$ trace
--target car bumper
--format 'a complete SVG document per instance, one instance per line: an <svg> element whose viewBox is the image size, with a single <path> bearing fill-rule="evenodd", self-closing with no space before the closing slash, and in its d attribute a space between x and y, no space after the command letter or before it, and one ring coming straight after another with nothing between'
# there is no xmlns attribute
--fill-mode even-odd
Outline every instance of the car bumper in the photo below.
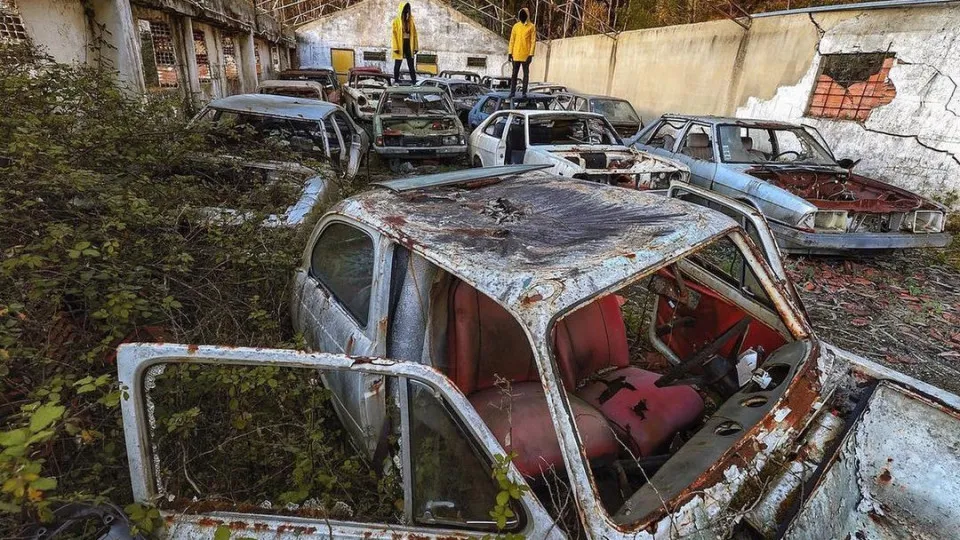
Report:
<svg viewBox="0 0 960 540"><path fill-rule="evenodd" d="M824 233L802 231L782 224L769 223L781 249L787 253L810 254L837 254L849 251L861 251L918 248L936 248L949 246L952 238L949 233Z"/></svg>
<svg viewBox="0 0 960 540"><path fill-rule="evenodd" d="M467 153L467 145L457 146L429 147L390 147L374 146L374 151L379 155L392 158L425 159L440 157L451 157Z"/></svg>

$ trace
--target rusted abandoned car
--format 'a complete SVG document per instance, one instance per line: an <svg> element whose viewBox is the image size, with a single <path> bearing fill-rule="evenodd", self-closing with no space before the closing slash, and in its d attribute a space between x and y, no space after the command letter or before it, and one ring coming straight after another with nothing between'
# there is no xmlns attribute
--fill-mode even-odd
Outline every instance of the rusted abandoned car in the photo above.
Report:
<svg viewBox="0 0 960 540"><path fill-rule="evenodd" d="M640 132L643 126L641 119L629 101L615 97L573 93L568 92L556 94L553 109L564 110L591 112L603 115L614 127L619 135L624 139L627 144L631 144Z"/></svg>
<svg viewBox="0 0 960 540"><path fill-rule="evenodd" d="M666 115L646 128L636 141L639 148L683 161L690 167L693 183L747 203L764 212L784 251L799 253L841 254L851 251L947 246L951 236L944 231L946 216L945 207L906 190L851 171L855 162L848 159L836 159L823 138L813 128L774 121L731 118Z"/></svg>
<svg viewBox="0 0 960 540"><path fill-rule="evenodd" d="M503 532L530 538L660 539L667 538L866 538L950 536L959 521L960 399L818 341L784 275L775 243L760 214L744 205L690 185L673 186L673 198L553 176L530 166L511 166L396 180L341 202L322 218L310 237L294 280L292 319L309 346L323 353L183 345L124 345L117 355L127 449L135 500L160 504L173 537L211 537L218 528L257 538L476 538ZM320 420L335 417L353 443L349 477L331 477L327 458L345 443ZM390 510L378 515L361 505L360 487L397 486L381 495ZM280 441L278 457L264 459L248 441ZM224 392L191 394L180 382L205 380ZM174 433L185 422L205 437L207 448ZM281 457L295 436L313 442L304 453ZM275 397L284 406L258 416L261 405ZM229 465L213 471L196 464L213 459Z"/></svg>
<svg viewBox="0 0 960 540"><path fill-rule="evenodd" d="M495 91L509 90L510 84L510 77L500 76L482 76L480 83Z"/></svg>
<svg viewBox="0 0 960 540"><path fill-rule="evenodd" d="M562 93L566 93L569 91L566 86L552 83L540 83L538 84L530 84L528 91L531 93L539 93L553 95Z"/></svg>
<svg viewBox="0 0 960 540"><path fill-rule="evenodd" d="M281 95L291 97L328 101L324 86L317 82L304 80L268 80L260 83L257 89L257 93L262 94Z"/></svg>
<svg viewBox="0 0 960 540"><path fill-rule="evenodd" d="M479 99L468 114L468 121L469 127L472 131L497 110L548 110L554 98L548 94L529 93L525 95L516 95L511 97L508 92L495 91L487 94Z"/></svg>
<svg viewBox="0 0 960 540"><path fill-rule="evenodd" d="M327 100L338 105L342 105L342 87L336 73L332 67L322 67L318 68L308 68L292 70L285 70L278 73L277 78L280 80L299 80L314 81L319 83L324 86L327 96Z"/></svg>
<svg viewBox="0 0 960 540"><path fill-rule="evenodd" d="M369 139L366 133L355 124L342 108L331 103L277 95L259 94L241 94L210 101L192 121L192 125L201 122L209 122L220 125L232 126L238 129L251 129L265 137L277 138L307 157L327 161L348 177L354 177L369 148Z"/></svg>
<svg viewBox="0 0 960 540"><path fill-rule="evenodd" d="M446 92L453 103L462 124L467 125L470 111L482 96L486 95L490 91L485 87L472 81L456 78L431 78L418 81L418 86L438 88Z"/></svg>
<svg viewBox="0 0 960 540"><path fill-rule="evenodd" d="M374 151L381 157L392 160L459 158L466 154L466 143L464 129L447 94L438 88L409 86L387 88L382 95L373 121Z"/></svg>
<svg viewBox="0 0 960 540"><path fill-rule="evenodd" d="M460 70L444 70L439 73L438 77L446 79L458 79L480 84L481 80L481 76L476 72Z"/></svg>
<svg viewBox="0 0 960 540"><path fill-rule="evenodd" d="M371 122L376 111L379 101L384 89L392 85L392 77L382 72L379 68L362 67L349 70L347 86L343 90L344 108L359 122Z"/></svg>
<svg viewBox="0 0 960 540"><path fill-rule="evenodd" d="M552 111L501 111L492 115L471 134L469 154L472 164L477 167L516 164L544 164L549 166L551 172L560 176L601 181L610 184L621 184L640 189L666 189L671 181L688 181L689 173L686 167L679 162L626 146L603 116L589 113Z"/></svg>

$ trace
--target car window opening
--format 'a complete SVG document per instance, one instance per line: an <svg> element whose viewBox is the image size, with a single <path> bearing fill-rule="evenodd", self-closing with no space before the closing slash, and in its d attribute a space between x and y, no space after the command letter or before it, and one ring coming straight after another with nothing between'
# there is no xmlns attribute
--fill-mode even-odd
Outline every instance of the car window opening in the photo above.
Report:
<svg viewBox="0 0 960 540"><path fill-rule="evenodd" d="M529 140L531 145L614 145L621 144L618 138L602 118L539 118L534 116L529 118Z"/></svg>

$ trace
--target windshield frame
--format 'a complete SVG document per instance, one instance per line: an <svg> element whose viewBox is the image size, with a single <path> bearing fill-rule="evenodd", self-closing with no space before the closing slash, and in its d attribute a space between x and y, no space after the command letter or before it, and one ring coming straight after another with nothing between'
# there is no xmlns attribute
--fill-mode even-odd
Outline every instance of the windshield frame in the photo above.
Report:
<svg viewBox="0 0 960 540"><path fill-rule="evenodd" d="M293 117L278 115L263 114L246 110L211 107L206 108L214 113L209 119L213 125L219 126L221 120L225 114L233 115L238 118L246 116L253 117L260 119L277 119L282 120L296 124L314 124L316 129L320 132L323 143L323 147L320 150L322 154L322 158L327 161L331 160L331 148L326 126L327 120L306 119L301 117ZM312 151L297 151L308 158L314 157ZM266 137L269 134L264 133L257 126L257 131ZM204 112L200 114L205 117L208 113ZM286 137L282 139L292 144Z"/></svg>
<svg viewBox="0 0 960 540"><path fill-rule="evenodd" d="M547 147L554 146L558 147L577 146L589 146L593 147L614 146L624 146L623 140L609 121L603 116L592 113L588 115L570 114L569 112L565 114L549 115L550 114L537 115L526 115L524 129L526 137L526 143L528 148L539 147ZM565 119L589 121L591 120L601 122L608 133L612 138L614 142L610 143L592 143L588 141L582 142L560 143L533 143L530 134L530 123L538 119Z"/></svg>
<svg viewBox="0 0 960 540"><path fill-rule="evenodd" d="M821 145L819 141L801 126L752 125L741 123L723 123L715 125L716 141L719 149L718 158L723 163L742 165L777 166L802 166L825 167L839 167L831 151ZM754 130L768 133L773 144L775 152L779 151L780 139L773 134L777 132L790 132L795 134L798 139L811 145L813 149L822 153L823 162L806 160L800 161L778 161L770 159L759 161L739 161L727 158L723 150L728 133L727 128Z"/></svg>
<svg viewBox="0 0 960 540"><path fill-rule="evenodd" d="M633 115L633 118L616 118L617 122L627 123L627 122L640 124L641 120L635 109L629 101L622 99L610 97L598 97L590 99L591 112L594 112L598 114L603 114L606 118L606 114L601 113L596 110L596 104L602 102L624 103L629 108L629 112ZM608 117L612 124L613 120Z"/></svg>
<svg viewBox="0 0 960 540"><path fill-rule="evenodd" d="M418 118L439 117L447 117L456 115L455 109L447 92L427 87L427 91L421 90L421 87L407 87L415 90L410 91L391 91L385 88L379 100L376 112L376 116L390 116ZM441 112L413 114L399 113L383 113L383 107L393 96L400 97L405 101L409 98L415 95L423 96L430 95L437 96L443 104L445 110Z"/></svg>
<svg viewBox="0 0 960 540"><path fill-rule="evenodd" d="M775 314L779 316L793 341L810 340L815 336L806 320L787 294L778 289L778 283L772 270L748 237L740 227L732 227L722 231L679 255L662 261L582 299L553 314L546 326L545 336L534 350L538 362L543 362L549 373L546 383L551 379L558 382L545 389L549 399L560 398L560 403L568 404L570 394L563 386L556 351L552 339L558 324L562 319L600 298L628 287L681 260L695 264L691 259L696 253L724 238L730 238L744 256L744 263L752 269L775 307ZM670 518L670 513L665 507L674 507L671 503L684 497L683 491L667 500L659 509L638 516L626 526L613 521L616 510L610 511L603 504L591 466L580 446L576 446L574 462L567 461L567 473L582 512L587 530L626 531L636 532L656 519ZM579 444L580 434L574 419L565 413L561 419L551 416L565 456L569 457L570 445ZM801 378L802 369L810 365L810 355L797 369L794 377L782 386L787 390L793 388ZM569 442L563 438L571 432L575 435ZM750 428L745 426L743 438L747 438Z"/></svg>

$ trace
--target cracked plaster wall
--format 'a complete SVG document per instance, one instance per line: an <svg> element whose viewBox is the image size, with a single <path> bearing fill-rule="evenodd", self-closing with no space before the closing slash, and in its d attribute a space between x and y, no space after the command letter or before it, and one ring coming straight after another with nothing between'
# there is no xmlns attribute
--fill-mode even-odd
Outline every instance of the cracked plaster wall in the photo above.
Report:
<svg viewBox="0 0 960 540"><path fill-rule="evenodd" d="M934 197L947 197L960 191L960 96L956 81L960 81L960 10L956 7L938 7L865 11L852 18L837 20L813 14L807 18L822 36L818 45L818 53L798 83L779 87L774 96L764 99L750 96L735 112L736 116L794 121L817 127L833 148L838 157L862 158L858 171ZM873 110L865 122L824 119L803 116L818 72L822 54L889 51L896 54L897 61L889 74L897 93L892 102Z"/></svg>
<svg viewBox="0 0 960 540"><path fill-rule="evenodd" d="M647 123L666 112L767 118L805 123L818 128L839 157L862 159L856 170L929 196L946 197L960 192L960 93L955 82L960 80L960 3L936 6L866 10L839 10L811 15L803 13L756 18L748 31L728 20L620 33L616 43L604 36L580 37L540 44L531 71L532 78L565 84L577 90L608 94L628 99ZM820 64L821 53L895 52L897 60L889 75L898 93L890 104L874 109L865 123L804 117ZM589 66L584 64L583 57L590 57Z"/></svg>

